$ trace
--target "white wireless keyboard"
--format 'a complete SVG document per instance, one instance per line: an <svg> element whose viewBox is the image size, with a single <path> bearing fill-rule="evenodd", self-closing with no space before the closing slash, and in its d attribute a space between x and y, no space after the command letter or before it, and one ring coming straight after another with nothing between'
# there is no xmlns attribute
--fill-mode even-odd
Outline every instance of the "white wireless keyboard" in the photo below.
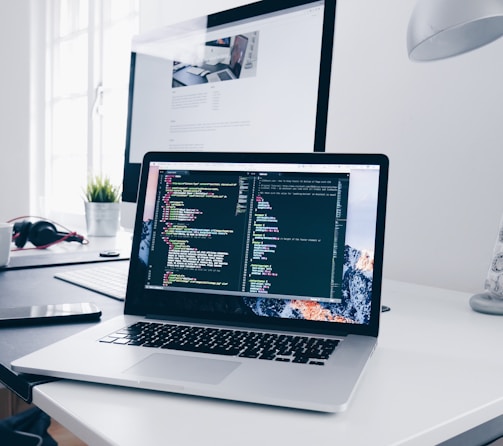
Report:
<svg viewBox="0 0 503 446"><path fill-rule="evenodd" d="M102 263L98 263L91 267L88 267L56 273L54 277L72 284L91 290L116 299L125 300L129 262L122 262Z"/></svg>

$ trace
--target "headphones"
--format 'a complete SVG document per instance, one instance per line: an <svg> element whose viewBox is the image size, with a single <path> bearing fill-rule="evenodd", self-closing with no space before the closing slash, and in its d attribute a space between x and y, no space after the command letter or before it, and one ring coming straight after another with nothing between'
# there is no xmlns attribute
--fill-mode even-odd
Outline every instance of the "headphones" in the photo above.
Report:
<svg viewBox="0 0 503 446"><path fill-rule="evenodd" d="M58 231L55 224L49 221L41 220L34 222L23 220L13 224L13 234L12 238L17 248L23 248L28 241L38 248L44 248L63 241L69 242L74 241L84 244L86 243L85 237L75 232L62 232Z"/></svg>

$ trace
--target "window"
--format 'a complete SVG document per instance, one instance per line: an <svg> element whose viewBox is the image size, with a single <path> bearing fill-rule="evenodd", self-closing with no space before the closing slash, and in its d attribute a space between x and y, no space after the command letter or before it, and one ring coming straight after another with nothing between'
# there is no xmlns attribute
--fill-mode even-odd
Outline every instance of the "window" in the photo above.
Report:
<svg viewBox="0 0 503 446"><path fill-rule="evenodd" d="M43 182L45 193L44 211L52 215L83 214L82 191L89 176L99 174L109 176L113 182L120 184L122 176L127 109L131 39L139 30L139 0L51 0L46 3L46 12L45 105L44 109L45 135L45 178Z"/></svg>

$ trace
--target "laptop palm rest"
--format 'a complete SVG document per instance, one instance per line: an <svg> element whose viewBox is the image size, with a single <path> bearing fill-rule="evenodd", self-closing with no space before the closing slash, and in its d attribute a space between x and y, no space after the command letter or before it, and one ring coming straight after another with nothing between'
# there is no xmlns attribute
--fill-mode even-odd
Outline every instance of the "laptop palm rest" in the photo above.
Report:
<svg viewBox="0 0 503 446"><path fill-rule="evenodd" d="M128 375L142 376L170 380L175 380L195 382L211 384L218 384L241 364L239 362L209 358L202 358L168 354L161 354L157 353L149 356L138 363L122 372Z"/></svg>

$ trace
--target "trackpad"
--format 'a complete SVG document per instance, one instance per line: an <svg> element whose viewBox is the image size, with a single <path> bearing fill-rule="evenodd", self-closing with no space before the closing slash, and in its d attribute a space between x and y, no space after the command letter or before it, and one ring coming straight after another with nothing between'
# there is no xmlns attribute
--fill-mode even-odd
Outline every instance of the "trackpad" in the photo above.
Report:
<svg viewBox="0 0 503 446"><path fill-rule="evenodd" d="M153 354L123 372L124 374L148 377L172 380L188 381L212 384L218 384L227 376L241 364L235 361L223 360L167 354Z"/></svg>

